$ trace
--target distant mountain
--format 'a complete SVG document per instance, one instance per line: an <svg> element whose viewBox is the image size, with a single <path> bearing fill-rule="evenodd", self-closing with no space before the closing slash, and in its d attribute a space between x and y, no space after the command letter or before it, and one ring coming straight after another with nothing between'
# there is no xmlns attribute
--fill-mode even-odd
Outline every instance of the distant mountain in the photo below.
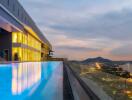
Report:
<svg viewBox="0 0 132 100"><path fill-rule="evenodd" d="M81 61L77 61L75 60L70 62L85 64L96 63L96 62L103 63L109 65L120 65L128 63L131 63L132 65L132 61L112 61L112 60L101 57L98 57L94 58L89 58L85 60Z"/></svg>
<svg viewBox="0 0 132 100"><path fill-rule="evenodd" d="M113 61L108 59L106 59L102 57L98 57L96 58L89 58L83 61L80 62L84 64L85 64L97 62L104 63L113 63Z"/></svg>

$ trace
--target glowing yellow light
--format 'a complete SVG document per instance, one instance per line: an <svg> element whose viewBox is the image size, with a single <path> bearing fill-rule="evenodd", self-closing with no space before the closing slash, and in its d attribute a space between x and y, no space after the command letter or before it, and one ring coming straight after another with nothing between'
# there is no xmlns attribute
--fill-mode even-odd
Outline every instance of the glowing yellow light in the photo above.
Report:
<svg viewBox="0 0 132 100"><path fill-rule="evenodd" d="M132 78L130 78L126 80L128 81L126 82L132 83Z"/></svg>
<svg viewBox="0 0 132 100"><path fill-rule="evenodd" d="M99 63L96 63L96 67L97 69L101 69L101 65L100 67Z"/></svg>
<svg viewBox="0 0 132 100"><path fill-rule="evenodd" d="M40 39L32 29L28 26L24 25L24 28L35 37L39 40L42 41Z"/></svg>
<svg viewBox="0 0 132 100"><path fill-rule="evenodd" d="M14 32L12 34L12 42L15 43L17 42L17 34L18 33Z"/></svg>
<svg viewBox="0 0 132 100"><path fill-rule="evenodd" d="M16 47L16 44L15 47L12 48L12 60L16 60L15 57L16 57L15 55L17 54L18 61L42 61L40 60L44 58L42 57L41 56L41 52L43 52L45 56L49 53L49 45L44 43L42 42L44 41L41 41L37 34L32 30L33 29L25 25L26 26L24 26L27 31L28 31L28 35L27 33L17 32L13 32L12 35L12 42L13 44L16 43L20 44ZM42 50L41 45L42 43L44 46L44 50ZM26 47L31 47L35 49L37 50L34 50ZM21 46L24 45L23 44L27 46ZM21 43L22 45L20 45Z"/></svg>

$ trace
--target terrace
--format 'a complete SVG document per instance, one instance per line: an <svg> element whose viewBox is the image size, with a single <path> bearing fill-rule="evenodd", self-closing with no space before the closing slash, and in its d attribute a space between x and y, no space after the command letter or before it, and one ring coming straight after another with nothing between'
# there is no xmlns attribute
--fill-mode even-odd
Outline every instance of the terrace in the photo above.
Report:
<svg viewBox="0 0 132 100"><path fill-rule="evenodd" d="M2 100L7 100L12 99L19 100L23 100L27 99L32 100L32 99L39 100L79 100L77 99L84 100L99 100L99 99L86 85L73 71L70 67L66 64L60 61L50 61L48 62L30 62L16 63L12 63L0 64L0 75L1 73L0 80L0 87L1 93L0 91L1 99ZM8 72L8 76L7 74Z"/></svg>

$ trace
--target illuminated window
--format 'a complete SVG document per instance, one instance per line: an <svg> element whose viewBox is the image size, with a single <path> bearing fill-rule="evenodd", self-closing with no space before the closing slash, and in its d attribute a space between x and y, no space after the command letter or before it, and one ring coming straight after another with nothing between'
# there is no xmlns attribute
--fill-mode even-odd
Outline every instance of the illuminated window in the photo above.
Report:
<svg viewBox="0 0 132 100"><path fill-rule="evenodd" d="M18 43L22 43L22 33L18 33Z"/></svg>
<svg viewBox="0 0 132 100"><path fill-rule="evenodd" d="M21 58L23 57L22 48L19 47L18 50L19 61L20 61L24 60Z"/></svg>
<svg viewBox="0 0 132 100"><path fill-rule="evenodd" d="M31 48L17 47L13 47L12 50L12 59L15 60L15 54L17 53L19 61L40 61L41 59L41 51L40 53L41 47L41 42L39 41L31 35L29 34L27 35L23 33L19 32L13 32L12 35L12 42L15 43L19 43L27 45L29 47L31 47L37 50L29 49ZM45 48L45 54L47 53L46 50L48 50L49 49ZM40 51L37 51L38 50Z"/></svg>
<svg viewBox="0 0 132 100"><path fill-rule="evenodd" d="M17 34L18 33L14 32L12 34L12 41L13 43L17 43L17 37L18 39L17 35Z"/></svg>

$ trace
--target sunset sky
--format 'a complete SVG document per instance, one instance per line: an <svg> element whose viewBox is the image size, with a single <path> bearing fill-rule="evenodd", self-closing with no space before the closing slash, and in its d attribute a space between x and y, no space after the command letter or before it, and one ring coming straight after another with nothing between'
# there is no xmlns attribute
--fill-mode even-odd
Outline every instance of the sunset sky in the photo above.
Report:
<svg viewBox="0 0 132 100"><path fill-rule="evenodd" d="M19 0L30 15L35 21L37 25L48 39L51 43L53 45L53 49L55 52L55 56L60 57L66 57L70 59L75 59L80 60L92 57L102 56L103 57L109 58L115 60L132 60L132 0Z"/></svg>

